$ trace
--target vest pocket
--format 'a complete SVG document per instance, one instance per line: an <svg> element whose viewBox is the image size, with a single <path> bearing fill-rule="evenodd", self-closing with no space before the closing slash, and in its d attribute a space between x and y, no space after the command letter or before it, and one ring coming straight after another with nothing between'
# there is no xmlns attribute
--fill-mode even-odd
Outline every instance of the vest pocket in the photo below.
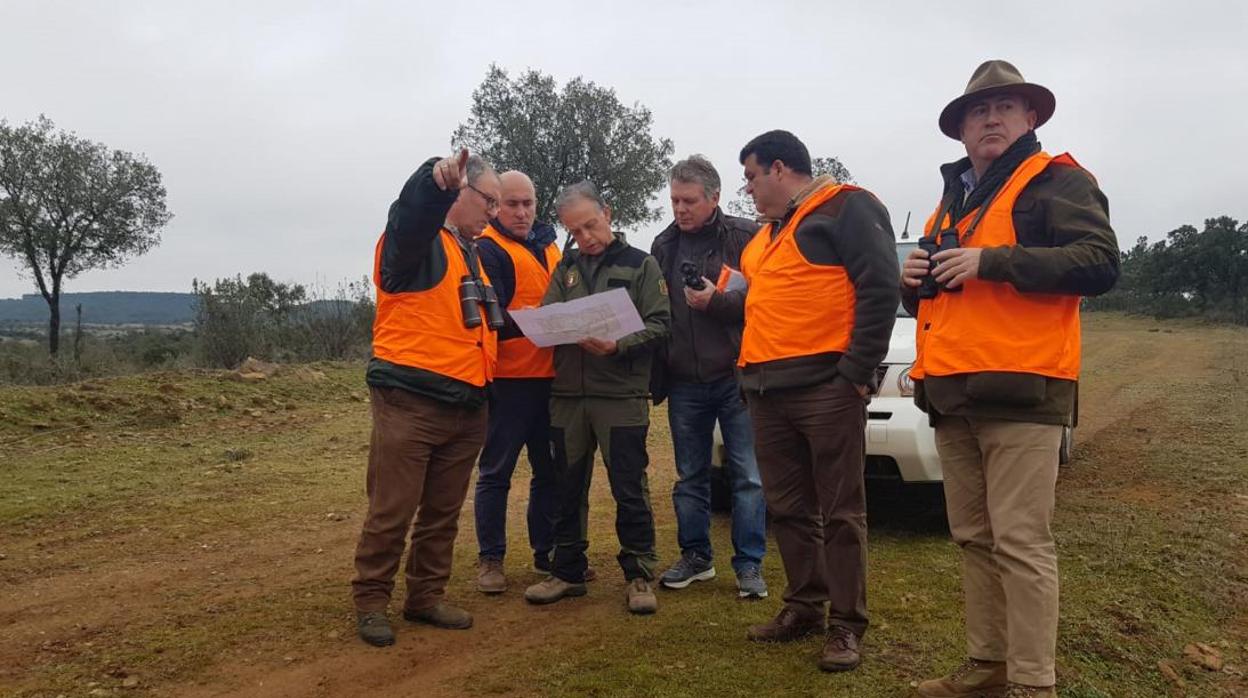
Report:
<svg viewBox="0 0 1248 698"><path fill-rule="evenodd" d="M972 400L1022 407L1029 407L1038 405L1044 401L1046 393L1047 378L1036 374L1005 372L980 372L968 375L966 382L966 393Z"/></svg>

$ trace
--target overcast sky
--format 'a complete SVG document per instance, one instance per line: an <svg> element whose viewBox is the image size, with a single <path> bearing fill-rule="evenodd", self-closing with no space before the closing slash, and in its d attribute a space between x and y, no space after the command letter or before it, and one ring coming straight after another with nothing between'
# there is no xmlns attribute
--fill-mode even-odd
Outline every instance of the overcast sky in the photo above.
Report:
<svg viewBox="0 0 1248 698"><path fill-rule="evenodd" d="M913 210L912 232L939 196L938 164L963 156L961 145L938 133L936 118L982 60L1003 57L1058 96L1055 117L1037 133L1049 153L1069 151L1097 177L1110 202L1111 218L1123 246L1214 215L1248 216L1248 2L763 2L605 2L601 11L584 2L232 2L0 0L0 117L14 125L45 114L61 127L114 148L144 153L162 172L174 217L159 247L119 269L86 272L65 290L190 290L191 281L265 270L278 279L331 286L369 274L374 242L402 182L426 157L447 152L451 133L468 115L471 94L493 61L513 74L532 67L564 81L577 75L615 89L622 100L652 109L655 134L674 140L677 158L698 151L714 160L729 190L742 179L735 155L748 138L775 127L792 130L818 155L835 155L889 207L897 232ZM34 292L33 282L15 262L0 257L0 298ZM631 232L630 241L645 248L665 222Z"/></svg>

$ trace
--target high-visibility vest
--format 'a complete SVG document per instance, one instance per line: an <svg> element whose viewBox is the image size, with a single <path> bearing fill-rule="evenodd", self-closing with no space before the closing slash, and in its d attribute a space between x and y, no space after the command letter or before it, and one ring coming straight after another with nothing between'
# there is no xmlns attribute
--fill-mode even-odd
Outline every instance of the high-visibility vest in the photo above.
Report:
<svg viewBox="0 0 1248 698"><path fill-rule="evenodd" d="M842 192L855 191L860 188L849 185L829 184L811 194L797 209L786 224L773 239L772 234L774 223L765 224L756 234L741 254L741 271L750 285L745 302L745 323L738 366L847 350L853 327L853 314L856 296L854 287L843 266L811 264L800 252L795 236L796 230L807 216Z"/></svg>
<svg viewBox="0 0 1248 698"><path fill-rule="evenodd" d="M447 268L441 280L434 286L425 290L388 293L381 286L381 264L385 233L380 237L375 250L374 279L377 295L376 315L373 328L373 355L396 365L419 368L480 387L492 380L497 353L497 333L488 327L485 309L481 307L482 323L474 328L465 327L458 289L462 277L470 274L465 257L453 233L443 228L438 237L447 261ZM478 263L478 275L488 283L488 279Z"/></svg>
<svg viewBox="0 0 1248 698"><path fill-rule="evenodd" d="M1081 358L1080 297L1075 295L1018 292L1011 283L970 279L964 282L960 291L942 291L933 299L920 299L916 327L916 361L910 375L914 378L984 372L1018 372L1071 380L1078 379ZM975 230L967 238L967 231L980 209L967 213L957 224L961 247L987 248L1017 245L1017 237L1013 222L1013 208L1025 186L1052 164L1080 167L1068 153L1055 157L1040 151L1021 163L992 201ZM940 207L926 223L925 234L931 236L936 228ZM940 227L951 224L947 214Z"/></svg>
<svg viewBox="0 0 1248 698"><path fill-rule="evenodd" d="M507 311L539 306L547 288L554 268L561 258L561 254L555 244L548 245L544 252L544 265L524 245L491 226L487 226L482 236L495 242L510 257L515 273L515 287ZM539 348L526 337L514 337L499 342L497 368L494 375L499 378L539 378L554 377L553 348Z"/></svg>

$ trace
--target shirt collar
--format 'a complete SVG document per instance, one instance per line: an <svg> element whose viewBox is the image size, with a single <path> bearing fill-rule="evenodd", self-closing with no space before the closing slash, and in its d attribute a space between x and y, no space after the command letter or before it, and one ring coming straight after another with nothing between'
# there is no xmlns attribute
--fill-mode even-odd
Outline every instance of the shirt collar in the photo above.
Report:
<svg viewBox="0 0 1248 698"><path fill-rule="evenodd" d="M974 189L977 183L977 177L974 168L970 167L960 174L960 179L966 192L968 193Z"/></svg>

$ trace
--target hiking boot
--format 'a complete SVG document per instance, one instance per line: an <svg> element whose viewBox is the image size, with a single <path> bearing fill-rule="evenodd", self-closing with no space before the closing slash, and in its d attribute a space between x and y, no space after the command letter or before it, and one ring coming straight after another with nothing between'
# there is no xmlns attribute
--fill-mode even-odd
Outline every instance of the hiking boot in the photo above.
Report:
<svg viewBox="0 0 1248 698"><path fill-rule="evenodd" d="M738 597L745 599L762 599L768 597L768 590L759 568L752 564L743 568L737 575Z"/></svg>
<svg viewBox="0 0 1248 698"><path fill-rule="evenodd" d="M711 561L691 552L682 553L681 558L666 571L660 578L660 584L664 587L671 589L682 589L697 581L706 581L714 578L716 573Z"/></svg>
<svg viewBox="0 0 1248 698"><path fill-rule="evenodd" d="M1054 686L1040 687L1024 685L1010 682L1002 698L1056 698L1057 694Z"/></svg>
<svg viewBox="0 0 1248 698"><path fill-rule="evenodd" d="M384 611L369 611L367 612L357 612L357 631L360 638L368 644L379 647L389 646L395 644L395 638L392 627Z"/></svg>
<svg viewBox="0 0 1248 698"><path fill-rule="evenodd" d="M469 629L473 623L473 619L470 613L465 610L444 602L440 602L433 607L417 611L404 610L403 618L411 622L422 623L445 629Z"/></svg>
<svg viewBox="0 0 1248 698"><path fill-rule="evenodd" d="M657 610L657 599L652 588L646 579L639 577L629 581L626 590L626 596L628 609L631 613L643 615L654 614Z"/></svg>
<svg viewBox="0 0 1248 698"><path fill-rule="evenodd" d="M759 642L790 642L824 631L824 623L822 614L813 614L804 616L786 605L775 618L767 623L750 626L747 632L747 638L752 641Z"/></svg>
<svg viewBox="0 0 1248 698"><path fill-rule="evenodd" d="M493 595L505 592L508 585L506 577L504 573L502 560L482 558L479 562L477 582L477 588L481 593Z"/></svg>
<svg viewBox="0 0 1248 698"><path fill-rule="evenodd" d="M969 658L965 662L946 676L921 682L917 688L918 694L924 698L996 697L1002 695L1007 686L1006 662L992 662Z"/></svg>
<svg viewBox="0 0 1248 698"><path fill-rule="evenodd" d="M833 624L829 626L828 633L817 664L821 670L829 672L849 671L855 669L861 662L861 656L858 637L849 629L840 625Z"/></svg>
<svg viewBox="0 0 1248 698"><path fill-rule="evenodd" d="M574 597L585 596L587 589L583 583L573 583L567 582L552 575L540 582L530 586L525 590L524 597L530 604L543 605L553 603L567 597Z"/></svg>

